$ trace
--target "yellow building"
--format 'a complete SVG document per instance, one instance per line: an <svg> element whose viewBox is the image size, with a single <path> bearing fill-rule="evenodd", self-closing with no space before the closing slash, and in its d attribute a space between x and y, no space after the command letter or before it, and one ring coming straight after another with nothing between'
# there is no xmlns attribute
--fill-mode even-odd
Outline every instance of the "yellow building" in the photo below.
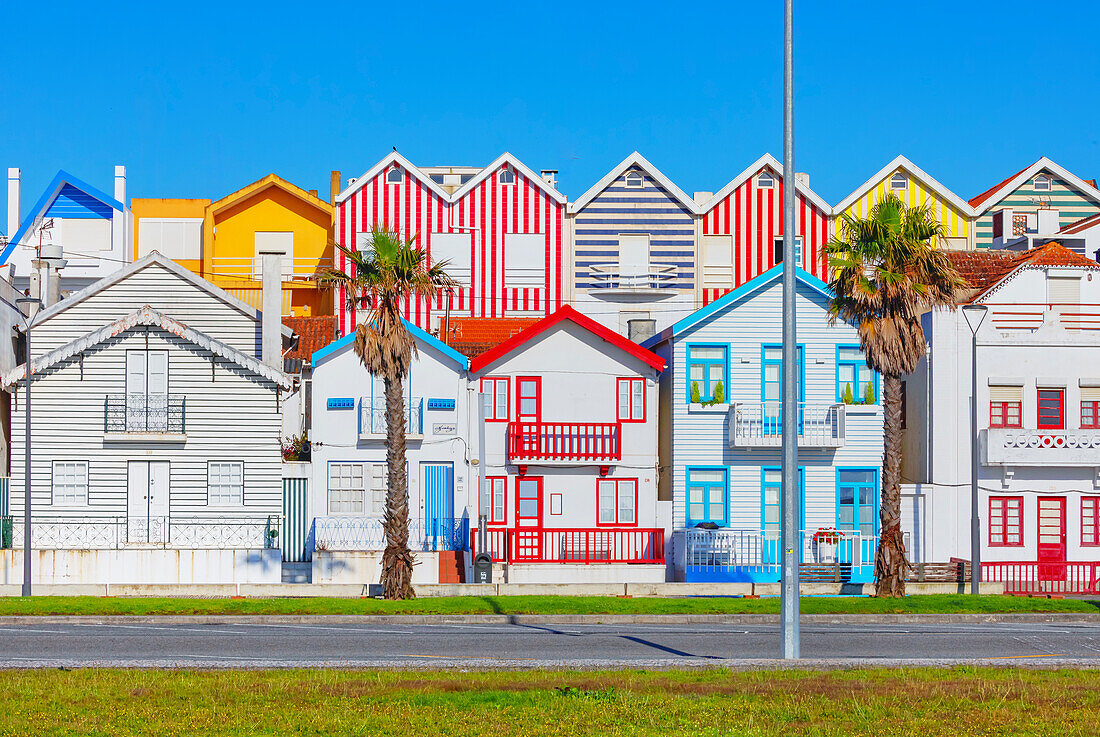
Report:
<svg viewBox="0 0 1100 737"><path fill-rule="evenodd" d="M833 228L836 232L841 226L841 214L846 213L855 217L868 217L874 205L890 193L898 195L908 207L928 205L932 213L945 229L945 235L939 246L959 250L972 250L974 246L974 217L972 209L967 203L903 156L898 156L833 208L834 219Z"/></svg>
<svg viewBox="0 0 1100 737"><path fill-rule="evenodd" d="M134 257L138 258L155 249L258 309L261 303L259 251L283 251L283 315L303 317L332 314L332 292L318 288L314 280L317 270L331 267L333 263L333 208L313 191L308 192L272 174L217 201L194 199L133 199L131 207L135 217Z"/></svg>

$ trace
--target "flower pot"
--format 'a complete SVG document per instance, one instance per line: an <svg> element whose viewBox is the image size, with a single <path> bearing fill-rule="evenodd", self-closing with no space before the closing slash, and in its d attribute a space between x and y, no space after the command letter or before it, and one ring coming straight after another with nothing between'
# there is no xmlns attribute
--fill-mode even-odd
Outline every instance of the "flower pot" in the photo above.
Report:
<svg viewBox="0 0 1100 737"><path fill-rule="evenodd" d="M818 564L834 564L836 561L836 543L822 541L817 544L816 556Z"/></svg>

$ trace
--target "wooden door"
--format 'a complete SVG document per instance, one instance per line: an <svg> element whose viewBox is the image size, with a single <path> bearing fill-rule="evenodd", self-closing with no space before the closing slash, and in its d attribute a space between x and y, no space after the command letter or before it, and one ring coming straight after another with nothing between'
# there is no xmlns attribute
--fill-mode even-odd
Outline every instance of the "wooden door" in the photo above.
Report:
<svg viewBox="0 0 1100 737"><path fill-rule="evenodd" d="M163 543L168 541L168 527L170 484L170 463L162 461L129 461L127 468L127 538L128 542L147 543Z"/></svg>
<svg viewBox="0 0 1100 737"><path fill-rule="evenodd" d="M1065 581L1066 574L1066 499L1062 497L1039 497L1037 501L1038 509L1037 519L1038 543L1037 551L1038 577L1040 581Z"/></svg>
<svg viewBox="0 0 1100 737"><path fill-rule="evenodd" d="M515 559L520 560L542 560L542 550L543 479L539 477L519 477L516 483L516 504Z"/></svg>
<svg viewBox="0 0 1100 737"><path fill-rule="evenodd" d="M520 376L516 378L517 421L525 423L537 423L541 421L541 377Z"/></svg>

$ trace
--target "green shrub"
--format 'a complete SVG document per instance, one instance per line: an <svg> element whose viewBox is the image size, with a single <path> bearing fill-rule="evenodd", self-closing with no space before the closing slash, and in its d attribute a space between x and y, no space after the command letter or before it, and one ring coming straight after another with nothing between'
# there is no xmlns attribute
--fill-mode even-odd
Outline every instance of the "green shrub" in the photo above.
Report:
<svg viewBox="0 0 1100 737"><path fill-rule="evenodd" d="M701 399L700 391L699 386L697 381L693 381L691 385L691 403L700 403Z"/></svg>
<svg viewBox="0 0 1100 737"><path fill-rule="evenodd" d="M851 383L846 383L842 398L843 404L850 405L854 403L854 399L853 394Z"/></svg>
<svg viewBox="0 0 1100 737"><path fill-rule="evenodd" d="M722 404L725 400L723 383L720 381L715 385L714 396L710 404Z"/></svg>
<svg viewBox="0 0 1100 737"><path fill-rule="evenodd" d="M867 381L865 396L864 400L866 405L872 405L876 403L876 397L874 389L873 381Z"/></svg>

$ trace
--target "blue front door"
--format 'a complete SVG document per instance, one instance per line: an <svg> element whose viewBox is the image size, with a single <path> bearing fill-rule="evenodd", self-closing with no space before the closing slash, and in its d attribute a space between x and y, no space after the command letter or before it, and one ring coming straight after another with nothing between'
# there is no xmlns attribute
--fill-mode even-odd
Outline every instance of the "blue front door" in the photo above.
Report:
<svg viewBox="0 0 1100 737"><path fill-rule="evenodd" d="M764 467L762 471L762 506L761 563L765 565L779 565L782 561L781 519L782 473L780 467ZM804 468L800 467L798 471L799 526L800 530L804 527L805 511L805 477ZM802 562L802 545L799 545L799 562Z"/></svg>
<svg viewBox="0 0 1100 737"><path fill-rule="evenodd" d="M422 511L421 530L425 548L433 550L454 550L457 541L453 539L456 533L456 526L454 518L454 475L452 463L421 463L421 479Z"/></svg>

